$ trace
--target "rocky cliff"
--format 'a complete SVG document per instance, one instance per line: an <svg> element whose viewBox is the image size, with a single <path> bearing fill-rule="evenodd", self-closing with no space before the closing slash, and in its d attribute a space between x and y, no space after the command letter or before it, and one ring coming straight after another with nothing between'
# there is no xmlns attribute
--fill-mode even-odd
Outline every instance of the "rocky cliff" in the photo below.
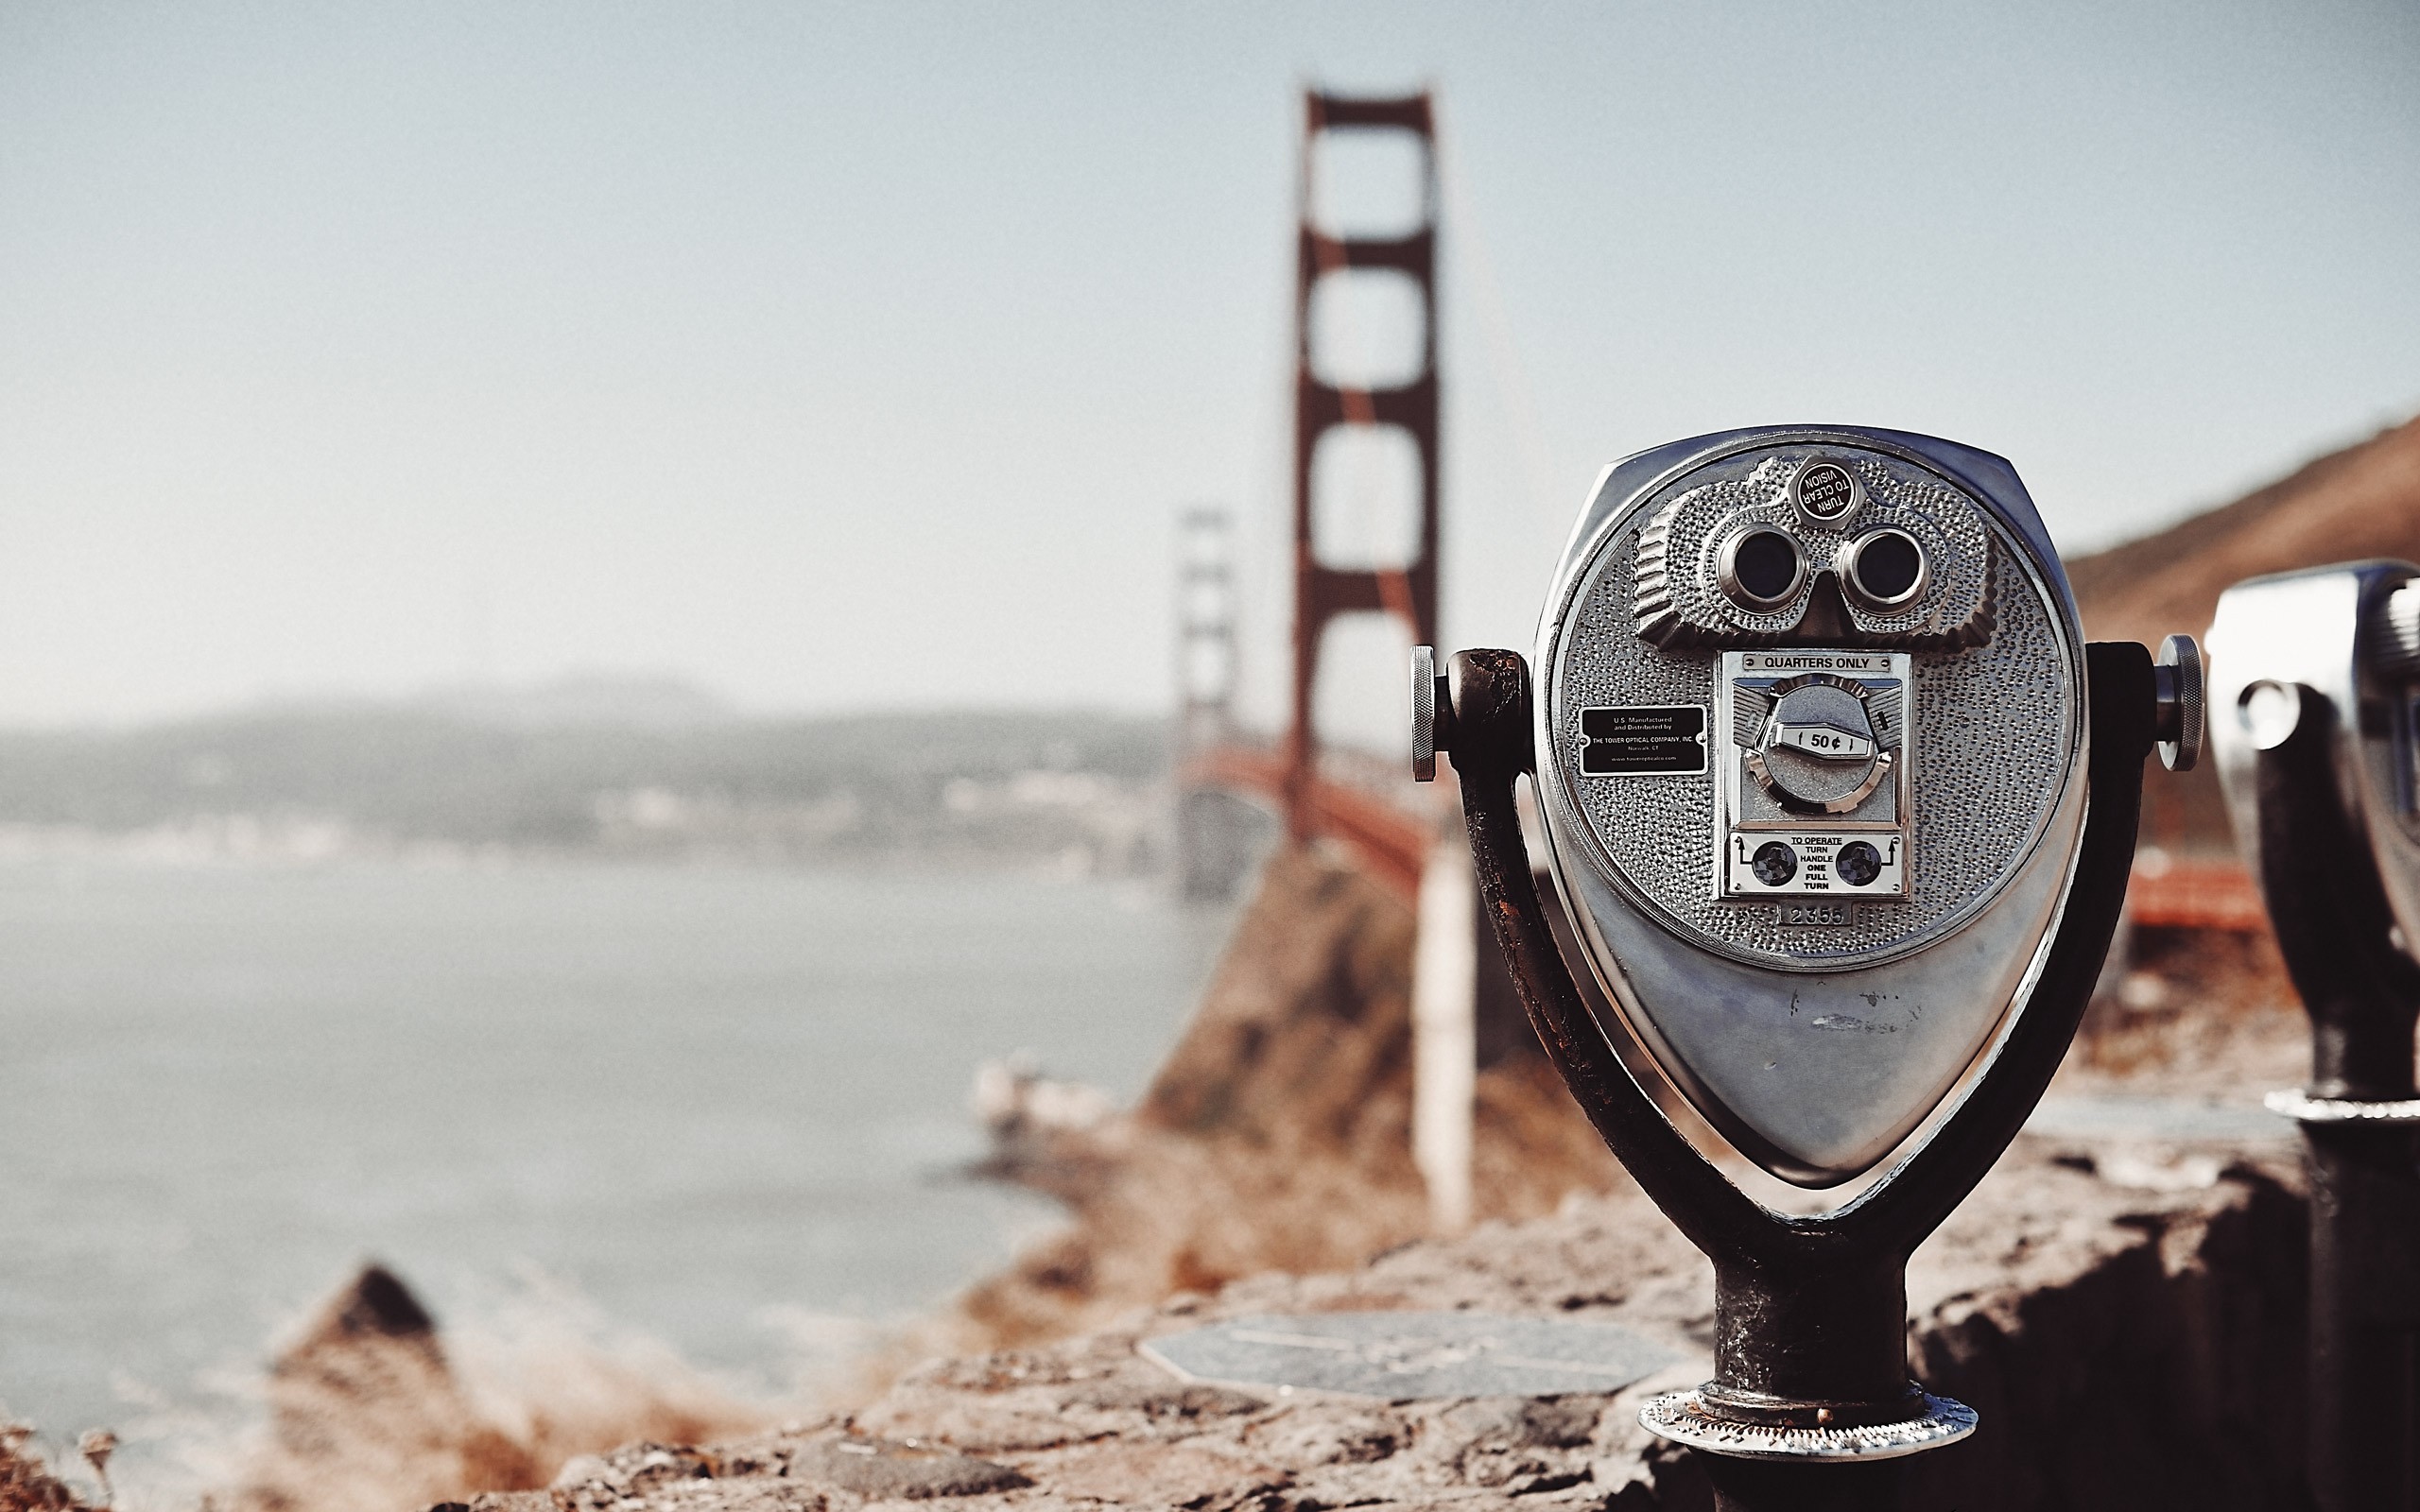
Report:
<svg viewBox="0 0 2420 1512"><path fill-rule="evenodd" d="M1044 1135L1008 1156L1007 1174L1061 1198L1072 1212L1069 1228L963 1298L962 1311L984 1340L1011 1344L1063 1334L1179 1292L1209 1292L1236 1279L1270 1271L1308 1273L1347 1267L1428 1232L1427 1193L1410 1159L1412 915L1398 901L1325 850L1295 847L1272 857L1194 1018L1136 1108L1098 1128ZM1475 1179L1478 1218L1524 1218L1552 1211L1567 1193L1607 1190L1624 1179L1521 1025L1485 1024L1475 1116ZM1491 1002L1494 1019L1515 1011Z"/></svg>
<svg viewBox="0 0 2420 1512"><path fill-rule="evenodd" d="M1710 1271L1639 1194L1575 1197L1557 1214L1410 1245L1354 1271L1303 1278L1270 1275L1127 1313L1101 1329L1056 1344L930 1361L864 1407L719 1445L642 1444L567 1466L549 1490L476 1498L451 1512L842 1512L938 1502L971 1512L1041 1512L1108 1507L1287 1512L1342 1507L1705 1512L1711 1496L1697 1464L1647 1437L1634 1419L1642 1397L1703 1379L1712 1330ZM1906 1506L1990 1512L2186 1507L2224 1512L2298 1506L2302 1221L2290 1163L2245 1151L2227 1158L2028 1140L1918 1256L1910 1273L1910 1350L1928 1383L1980 1408L1984 1427L1970 1440L1920 1460ZM1539 1398L1383 1399L1181 1380L1138 1352L1138 1344L1224 1318L1416 1308L1619 1323L1668 1345L1676 1361L1623 1391Z"/></svg>

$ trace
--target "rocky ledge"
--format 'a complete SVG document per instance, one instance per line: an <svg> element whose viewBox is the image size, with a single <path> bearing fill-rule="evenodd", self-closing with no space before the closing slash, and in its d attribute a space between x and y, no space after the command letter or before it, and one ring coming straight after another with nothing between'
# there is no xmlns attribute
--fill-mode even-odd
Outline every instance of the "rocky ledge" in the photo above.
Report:
<svg viewBox="0 0 2420 1512"><path fill-rule="evenodd" d="M1412 1506L1646 1509L1706 1507L1711 1498L1691 1458L1650 1439L1634 1419L1644 1396L1699 1381L1709 1369L1711 1272L1642 1196L1619 1194L1568 1200L1554 1215L1404 1246L1348 1273L1237 1280L1213 1296L1187 1294L1065 1343L936 1361L911 1372L863 1409L743 1440L703 1446L644 1444L570 1463L548 1490L486 1495L458 1506L476 1512L688 1512L871 1507L944 1500L954 1508L1031 1512L1078 1506L1288 1509ZM2302 1214L2288 1146L2070 1145L2029 1135L1917 1259L1910 1272L1910 1355L1927 1383L1979 1408L1983 1428L1969 1441L1918 1460L1910 1506L1995 1509L2174 1506L2218 1509L2293 1504L2299 1456ZM1137 1350L1146 1339L1251 1314L1453 1309L1621 1324L1669 1348L1678 1362L1612 1395L1394 1400L1182 1380Z"/></svg>

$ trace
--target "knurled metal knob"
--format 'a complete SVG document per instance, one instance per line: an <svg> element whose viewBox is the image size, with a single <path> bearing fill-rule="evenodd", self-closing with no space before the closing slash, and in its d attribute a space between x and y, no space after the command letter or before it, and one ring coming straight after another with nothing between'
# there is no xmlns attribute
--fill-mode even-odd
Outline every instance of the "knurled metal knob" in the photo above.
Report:
<svg viewBox="0 0 2420 1512"><path fill-rule="evenodd" d="M2372 614L2368 641L2368 659L2373 672L2389 680L2407 680L2420 673L2420 579L2403 583L2379 602Z"/></svg>
<svg viewBox="0 0 2420 1512"><path fill-rule="evenodd" d="M2156 702L2155 729L2161 759L2168 769L2180 772L2192 770L2200 760L2206 738L2205 689L2203 656L2197 644L2189 635L2170 634L2161 644L2154 669Z"/></svg>
<svg viewBox="0 0 2420 1512"><path fill-rule="evenodd" d="M1441 747L1440 735L1450 730L1450 697L1444 679L1439 672L1434 647L1423 644L1410 648L1411 702L1411 763L1414 781L1424 782L1434 781L1436 773L1436 756Z"/></svg>

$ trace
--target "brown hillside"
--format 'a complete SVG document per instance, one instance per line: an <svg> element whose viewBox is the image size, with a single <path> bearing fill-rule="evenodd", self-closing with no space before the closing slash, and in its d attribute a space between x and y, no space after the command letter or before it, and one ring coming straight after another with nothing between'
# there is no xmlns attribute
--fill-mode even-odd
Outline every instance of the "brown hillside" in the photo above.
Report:
<svg viewBox="0 0 2420 1512"><path fill-rule="evenodd" d="M2221 591L2242 578L2300 567L2367 558L2389 557L2420 561L2420 418L2313 461L2237 501L2156 533L2067 563L2088 635L2095 639L2132 639L2152 645L2172 630L2201 635L2209 624Z"/></svg>
<svg viewBox="0 0 2420 1512"><path fill-rule="evenodd" d="M2155 644L2170 631L2204 636L2221 592L2238 580L2269 573L2365 558L2396 558L2420 562L2420 418L2319 458L2237 501L2188 519L2165 530L2066 563L2088 637ZM2154 772L2144 787L2143 841L2172 850L2209 853L2230 850L2233 843L2212 764L2180 779Z"/></svg>

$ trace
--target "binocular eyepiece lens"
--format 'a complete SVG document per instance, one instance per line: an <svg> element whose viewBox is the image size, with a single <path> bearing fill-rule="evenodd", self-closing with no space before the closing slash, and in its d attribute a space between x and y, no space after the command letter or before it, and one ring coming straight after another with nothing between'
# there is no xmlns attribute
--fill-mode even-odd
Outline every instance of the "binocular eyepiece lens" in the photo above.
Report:
<svg viewBox="0 0 2420 1512"><path fill-rule="evenodd" d="M1904 605L1920 593L1927 575L1923 550L1912 537L1897 529L1883 529L1861 538L1852 544L1845 576L1851 591L1869 607L1888 609Z"/></svg>
<svg viewBox="0 0 2420 1512"><path fill-rule="evenodd" d="M1795 593L1805 573L1805 562L1795 540L1772 528L1751 528L1733 538L1724 547L1720 576L1728 595L1743 607L1755 610L1770 610L1787 602Z"/></svg>
<svg viewBox="0 0 2420 1512"><path fill-rule="evenodd" d="M1799 541L1780 529L1752 524L1735 533L1723 545L1718 564L1720 583L1732 601L1754 613L1777 610L1794 598L1809 571ZM1869 532L1850 542L1837 561L1847 590L1858 603L1871 610L1888 611L1903 609L1922 594L1929 576L1923 547L1906 530L1885 528Z"/></svg>

